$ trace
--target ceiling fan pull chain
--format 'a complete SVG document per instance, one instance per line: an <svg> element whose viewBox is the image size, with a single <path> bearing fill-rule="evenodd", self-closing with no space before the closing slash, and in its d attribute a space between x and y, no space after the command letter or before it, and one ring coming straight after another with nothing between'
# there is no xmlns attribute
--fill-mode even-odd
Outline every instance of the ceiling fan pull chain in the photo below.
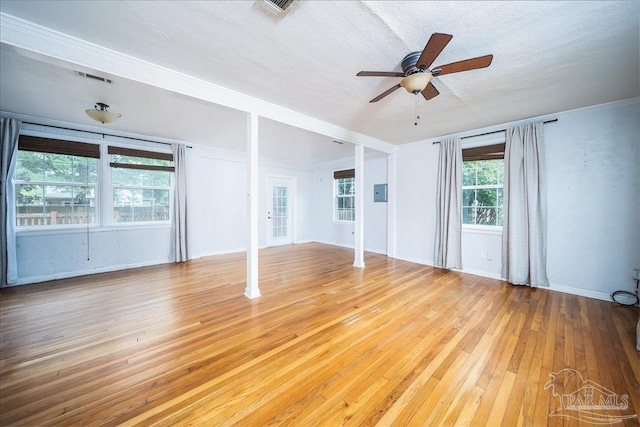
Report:
<svg viewBox="0 0 640 427"><path fill-rule="evenodd" d="M418 124L418 120L420 119L419 112L419 106L418 97L416 93L415 100L415 112L416 120L414 124L416 127Z"/></svg>

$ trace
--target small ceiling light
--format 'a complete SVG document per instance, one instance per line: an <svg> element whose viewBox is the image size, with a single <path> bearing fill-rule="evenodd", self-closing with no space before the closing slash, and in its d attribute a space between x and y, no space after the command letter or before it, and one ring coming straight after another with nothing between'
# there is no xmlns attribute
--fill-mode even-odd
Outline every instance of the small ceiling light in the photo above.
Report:
<svg viewBox="0 0 640 427"><path fill-rule="evenodd" d="M404 88L410 93L416 94L420 93L425 89L432 79L433 75L429 72L416 72L402 79L400 85Z"/></svg>
<svg viewBox="0 0 640 427"><path fill-rule="evenodd" d="M95 120L104 124L107 123L112 123L118 120L122 115L107 111L109 105L99 102L97 102L93 109L89 109L85 110L88 116Z"/></svg>

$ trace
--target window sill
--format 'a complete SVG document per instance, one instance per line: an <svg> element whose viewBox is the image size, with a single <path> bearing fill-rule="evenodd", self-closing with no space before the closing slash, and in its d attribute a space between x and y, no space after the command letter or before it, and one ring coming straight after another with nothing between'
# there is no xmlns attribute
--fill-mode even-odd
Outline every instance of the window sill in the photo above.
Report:
<svg viewBox="0 0 640 427"><path fill-rule="evenodd" d="M86 225L80 225L76 226L62 226L58 227L54 226L48 226L33 228L16 228L16 236L54 235L68 234L87 233L87 229ZM146 224L131 224L98 226L94 225L88 227L89 233L114 232L119 231L128 231L150 229L170 229L171 225L170 223L155 224Z"/></svg>
<svg viewBox="0 0 640 427"><path fill-rule="evenodd" d="M502 235L503 230L502 226L494 226L472 225L462 225L462 233L479 234L498 235Z"/></svg>
<svg viewBox="0 0 640 427"><path fill-rule="evenodd" d="M344 221L334 220L333 223L337 225L354 225L355 223L355 221Z"/></svg>

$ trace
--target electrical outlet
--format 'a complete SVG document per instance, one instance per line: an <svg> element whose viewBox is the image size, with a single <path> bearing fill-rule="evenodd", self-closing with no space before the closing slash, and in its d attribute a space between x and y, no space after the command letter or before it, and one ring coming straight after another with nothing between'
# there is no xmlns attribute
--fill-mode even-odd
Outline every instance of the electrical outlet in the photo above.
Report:
<svg viewBox="0 0 640 427"><path fill-rule="evenodd" d="M489 260L493 260L493 254L490 252L488 252L487 255L487 259Z"/></svg>
<svg viewBox="0 0 640 427"><path fill-rule="evenodd" d="M640 269L634 269L633 278L635 280L640 280Z"/></svg>

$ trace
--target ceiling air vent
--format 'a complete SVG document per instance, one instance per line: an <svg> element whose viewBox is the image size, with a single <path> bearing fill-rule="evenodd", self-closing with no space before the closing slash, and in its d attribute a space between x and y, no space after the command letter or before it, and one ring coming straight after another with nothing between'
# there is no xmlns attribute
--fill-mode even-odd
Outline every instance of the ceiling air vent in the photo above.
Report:
<svg viewBox="0 0 640 427"><path fill-rule="evenodd" d="M103 82L109 84L114 84L113 80L94 75L87 73L86 73L79 71L75 71L75 72L78 76L98 81Z"/></svg>
<svg viewBox="0 0 640 427"><path fill-rule="evenodd" d="M292 3L296 2L296 0L256 0L255 5L257 8L266 13L277 18L284 16L285 12L291 10Z"/></svg>

